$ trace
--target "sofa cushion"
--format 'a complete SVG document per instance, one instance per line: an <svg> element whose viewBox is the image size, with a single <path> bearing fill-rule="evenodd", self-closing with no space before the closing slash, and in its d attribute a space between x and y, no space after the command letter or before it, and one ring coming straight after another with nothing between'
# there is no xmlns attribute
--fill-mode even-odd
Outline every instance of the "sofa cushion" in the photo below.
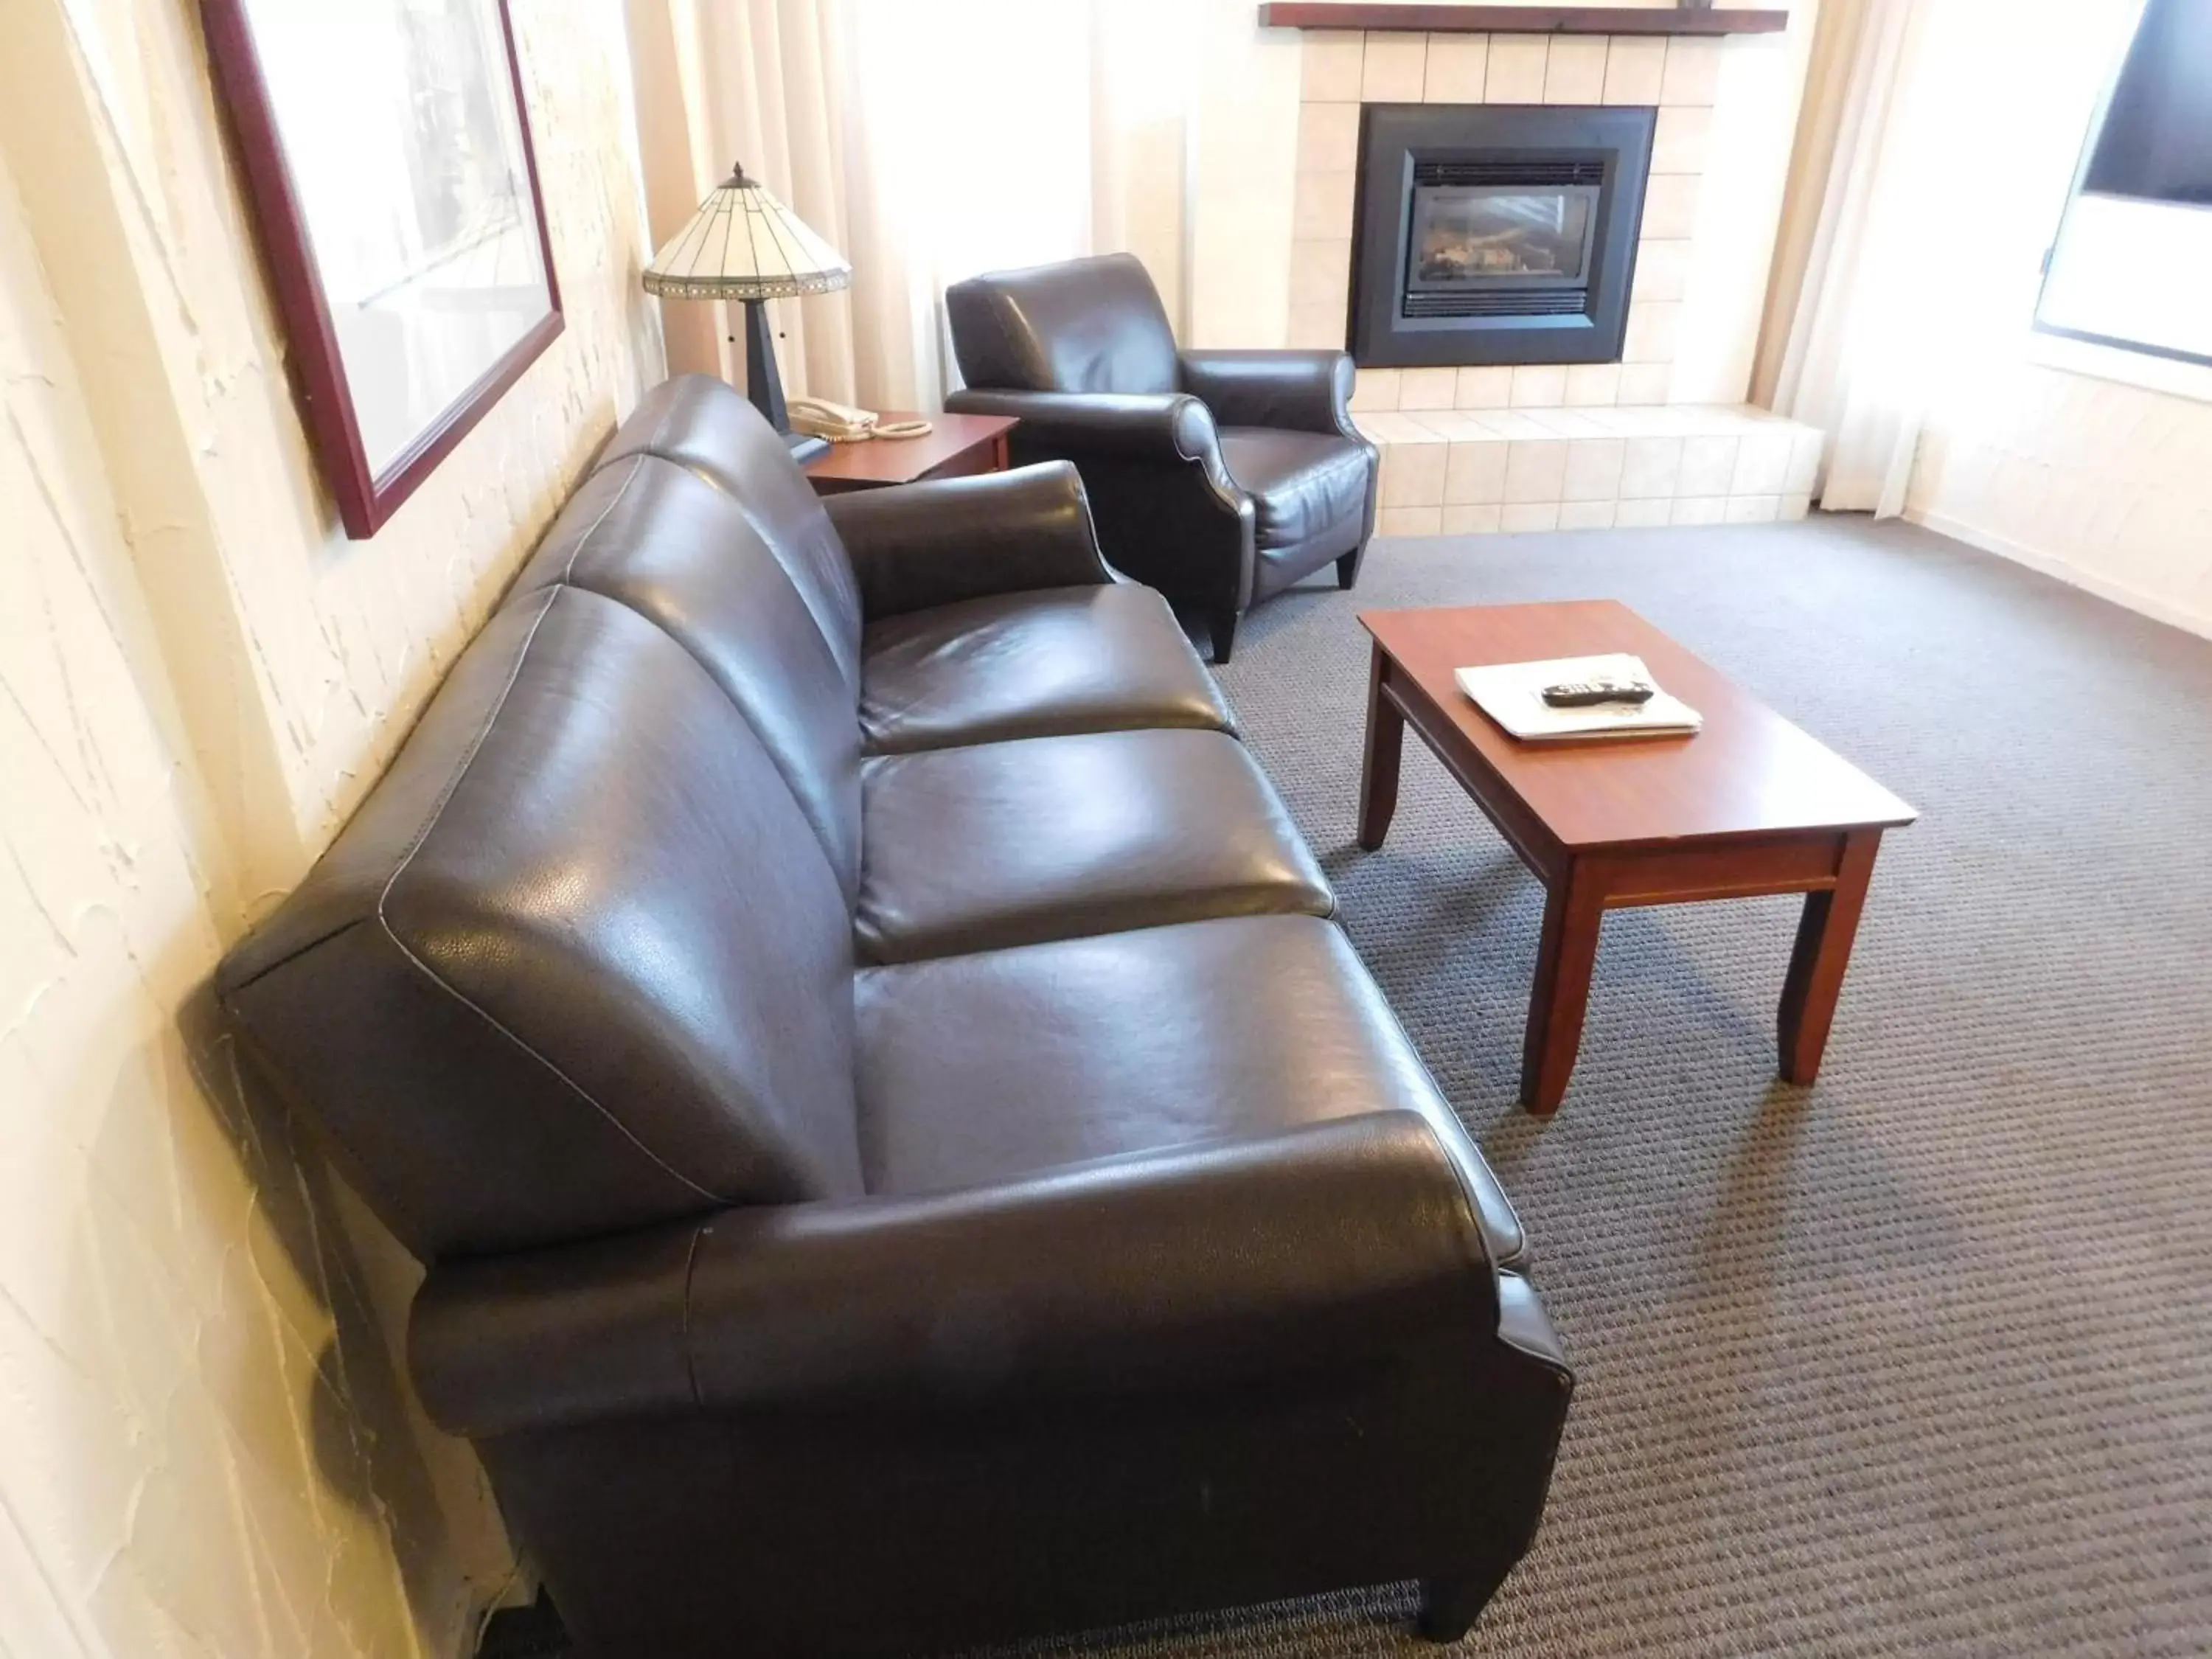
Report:
<svg viewBox="0 0 2212 1659"><path fill-rule="evenodd" d="M1224 463L1236 483L1255 498L1256 544L1260 548L1283 547L1309 541L1342 524L1363 519L1372 476L1373 453L1362 444L1339 435L1271 428L1223 428L1218 435Z"/></svg>
<svg viewBox="0 0 2212 1659"><path fill-rule="evenodd" d="M293 1094L311 1098L380 1215L423 1261L557 1243L746 1203L775 1203L857 1193L849 918L823 848L746 721L689 652L635 611L596 594L558 585L496 614L460 658L382 780L301 885L223 964L218 988L249 1044Z"/></svg>
<svg viewBox="0 0 2212 1659"><path fill-rule="evenodd" d="M861 608L856 580L828 514L801 469L792 462L787 445L744 396L719 378L689 374L672 379L648 392L600 454L594 468L604 468L646 453L677 463L729 495L753 523L799 589L849 685L857 694Z"/></svg>
<svg viewBox="0 0 2212 1659"><path fill-rule="evenodd" d="M643 453L599 470L585 481L517 579L507 603L522 603L550 584L566 583L623 603L670 634L697 659L734 702L765 747L830 857L848 900L857 887L860 857L860 736L854 696L798 591L760 534L730 496L673 462Z"/></svg>
<svg viewBox="0 0 2212 1659"><path fill-rule="evenodd" d="M864 637L860 725L869 749L886 753L1029 737L1156 727L1231 729L1230 711L1162 598L1148 586L1121 582L994 595L893 617L869 625Z"/></svg>
<svg viewBox="0 0 2212 1659"><path fill-rule="evenodd" d="M902 961L1208 917L1273 913L1331 914L1334 900L1325 879L1264 775L1237 738L1216 731L1146 731L1036 738L872 758L863 767L864 862L855 930L868 961Z"/></svg>
<svg viewBox="0 0 2212 1659"><path fill-rule="evenodd" d="M1494 1263L1511 1266L1526 1255L1522 1227L1494 1176L1431 1080L1338 927L1310 917L1275 916L1209 921L863 970L856 985L862 1159L870 1193L910 1194L981 1186L1086 1161L1272 1131L1355 1113L1405 1109L1424 1116L1461 1170Z"/></svg>

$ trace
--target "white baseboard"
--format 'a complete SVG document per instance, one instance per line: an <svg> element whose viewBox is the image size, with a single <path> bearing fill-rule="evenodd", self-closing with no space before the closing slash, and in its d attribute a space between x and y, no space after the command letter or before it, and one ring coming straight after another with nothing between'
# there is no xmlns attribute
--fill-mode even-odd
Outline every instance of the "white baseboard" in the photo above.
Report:
<svg viewBox="0 0 2212 1659"><path fill-rule="evenodd" d="M2151 618L2208 639L2212 639L2212 614L2197 611L2081 568L2056 556L1939 513L1908 508L1903 516L1911 522L2042 573Z"/></svg>

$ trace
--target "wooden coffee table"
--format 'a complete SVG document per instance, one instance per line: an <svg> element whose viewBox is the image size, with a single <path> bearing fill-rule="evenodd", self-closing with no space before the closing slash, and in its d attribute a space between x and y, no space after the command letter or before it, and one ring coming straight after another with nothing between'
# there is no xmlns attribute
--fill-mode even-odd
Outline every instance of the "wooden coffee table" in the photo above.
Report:
<svg viewBox="0 0 2212 1659"><path fill-rule="evenodd" d="M1403 730L1409 723L1546 886L1547 896L1523 1050L1521 1103L1547 1116L1559 1106L1577 1057L1603 911L1610 908L1803 892L1807 897L1782 995L1778 1032L1781 1076L1807 1085L1817 1075L1883 830L1914 822L1916 811L1617 602L1589 602L1364 612L1359 620L1374 638L1358 843L1370 851L1382 845L1395 808ZM1608 653L1641 655L1661 686L1702 713L1705 728L1693 737L1526 744L1506 735L1456 688L1455 668Z"/></svg>

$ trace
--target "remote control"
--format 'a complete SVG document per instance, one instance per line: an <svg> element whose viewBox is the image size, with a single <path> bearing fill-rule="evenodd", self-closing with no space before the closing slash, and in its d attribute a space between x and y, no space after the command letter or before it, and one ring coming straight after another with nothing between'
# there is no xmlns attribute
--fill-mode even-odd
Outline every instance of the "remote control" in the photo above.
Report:
<svg viewBox="0 0 2212 1659"><path fill-rule="evenodd" d="M1655 687L1641 683L1601 679L1559 684L1545 688L1540 696L1547 705L1555 708L1582 708L1609 703L1641 705L1655 696Z"/></svg>

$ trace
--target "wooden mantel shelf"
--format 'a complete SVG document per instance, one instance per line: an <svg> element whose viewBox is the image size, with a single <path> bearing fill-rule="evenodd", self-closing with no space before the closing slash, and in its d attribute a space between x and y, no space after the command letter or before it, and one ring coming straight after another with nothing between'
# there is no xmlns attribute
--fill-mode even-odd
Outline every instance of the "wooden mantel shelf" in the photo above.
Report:
<svg viewBox="0 0 2212 1659"><path fill-rule="evenodd" d="M1783 9L1479 4L1370 3L1367 0L1269 0L1258 7L1261 26L1312 29L1419 32L1689 35L1776 33L1787 28L1790 14Z"/></svg>

